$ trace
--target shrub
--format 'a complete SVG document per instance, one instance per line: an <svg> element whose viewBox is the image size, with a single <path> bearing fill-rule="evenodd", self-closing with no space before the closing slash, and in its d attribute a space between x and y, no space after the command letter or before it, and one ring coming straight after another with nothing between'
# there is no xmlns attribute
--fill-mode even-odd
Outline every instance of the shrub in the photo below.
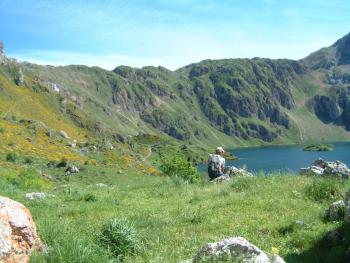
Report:
<svg viewBox="0 0 350 263"><path fill-rule="evenodd" d="M126 255L131 254L135 254L140 250L142 242L141 243L140 238L134 228L131 224L124 220L119 219L115 218L117 219L112 219L103 225L102 230L97 239L106 247L110 250L114 257L118 260L123 261Z"/></svg>
<svg viewBox="0 0 350 263"><path fill-rule="evenodd" d="M324 178L318 179L317 177L310 185L306 186L305 191L307 197L315 201L320 201L336 199L341 197L341 193L338 181L334 179L328 179Z"/></svg>
<svg viewBox="0 0 350 263"><path fill-rule="evenodd" d="M39 190L46 189L50 187L51 183L46 181L36 173L36 171L29 169L30 170L25 170L19 173L18 175L13 173L9 174L6 176L6 180L12 184L20 189L25 190Z"/></svg>
<svg viewBox="0 0 350 263"><path fill-rule="evenodd" d="M5 129L4 128L0 128L0 134L4 133L5 131Z"/></svg>
<svg viewBox="0 0 350 263"><path fill-rule="evenodd" d="M30 157L25 157L24 162L26 164L32 164L33 163L33 159Z"/></svg>
<svg viewBox="0 0 350 263"><path fill-rule="evenodd" d="M56 166L58 168L62 168L67 166L67 159L64 157L63 157Z"/></svg>
<svg viewBox="0 0 350 263"><path fill-rule="evenodd" d="M94 195L89 193L89 194L84 195L83 200L84 198L84 201L88 202L92 202L97 201L97 197Z"/></svg>
<svg viewBox="0 0 350 263"><path fill-rule="evenodd" d="M160 168L163 173L171 177L179 177L188 182L192 183L200 181L201 178L199 173L197 170L197 168L192 165L191 162L187 161L184 157L178 156L175 156L171 157L162 157L161 159L161 163Z"/></svg>
<svg viewBox="0 0 350 263"><path fill-rule="evenodd" d="M11 152L6 155L6 160L10 162L14 162L18 159L18 155L14 152Z"/></svg>

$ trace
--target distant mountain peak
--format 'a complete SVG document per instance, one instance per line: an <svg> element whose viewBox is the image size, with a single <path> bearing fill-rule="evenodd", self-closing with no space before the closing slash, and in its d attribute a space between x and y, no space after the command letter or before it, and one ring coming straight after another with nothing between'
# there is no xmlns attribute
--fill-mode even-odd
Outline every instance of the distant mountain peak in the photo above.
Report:
<svg viewBox="0 0 350 263"><path fill-rule="evenodd" d="M335 42L335 43L331 46L336 48L336 54L338 62L337 64L340 65L350 64L350 33L347 34L347 35Z"/></svg>
<svg viewBox="0 0 350 263"><path fill-rule="evenodd" d="M347 35L338 40L332 45L329 47L323 48L309 55L309 56L302 60L310 69L314 70L322 68L325 69L329 69L335 66L346 65L350 64L350 32Z"/></svg>

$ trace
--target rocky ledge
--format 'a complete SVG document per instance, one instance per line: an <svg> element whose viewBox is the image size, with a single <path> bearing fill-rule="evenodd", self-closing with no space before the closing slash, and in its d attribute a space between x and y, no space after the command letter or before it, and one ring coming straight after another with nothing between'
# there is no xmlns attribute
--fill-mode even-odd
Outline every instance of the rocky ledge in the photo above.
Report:
<svg viewBox="0 0 350 263"><path fill-rule="evenodd" d="M332 176L339 177L347 179L350 177L350 170L347 166L347 165L339 161L332 162L328 161L324 161L323 159L316 159L310 167L300 169L300 174L303 175L327 176Z"/></svg>

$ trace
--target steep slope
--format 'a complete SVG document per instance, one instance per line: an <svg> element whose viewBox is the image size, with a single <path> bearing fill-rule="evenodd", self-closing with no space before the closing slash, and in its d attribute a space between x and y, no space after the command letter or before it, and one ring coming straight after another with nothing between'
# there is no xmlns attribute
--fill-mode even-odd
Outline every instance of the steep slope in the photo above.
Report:
<svg viewBox="0 0 350 263"><path fill-rule="evenodd" d="M2 100L6 101L7 90L29 90L35 94L35 104L49 106L52 112L48 113L62 120L61 127L67 122L79 131L99 136L113 138L118 141L125 141L127 136L142 134L158 134L166 138L172 138L198 145L207 146L221 145L232 146L273 143L295 143L310 140L337 140L349 138L350 121L349 82L349 52L350 34L329 47L321 50L300 61L264 59L260 58L246 59L207 60L173 71L160 67L145 67L141 69L121 66L109 71L96 67L76 66L54 67L15 62L2 56L1 60L2 88ZM11 95L13 100L21 100L23 95L19 93ZM45 120L45 116L32 114L36 121ZM26 110L19 115L27 116ZM9 107L4 103L4 110Z"/></svg>
<svg viewBox="0 0 350 263"><path fill-rule="evenodd" d="M308 74L319 75L326 90L324 94L315 95L310 101L311 107L314 112L322 122L329 124L344 126L346 130L350 130L350 32L349 34L338 40L331 46L327 48L324 48L312 54L301 61L304 64L313 72Z"/></svg>
<svg viewBox="0 0 350 263"><path fill-rule="evenodd" d="M7 61L5 65L0 65L0 134L0 153L20 152L28 156L36 156L54 160L58 160L64 157L77 161L84 161L85 158L68 147L66 145L74 139L80 142L83 142L87 133L82 129L75 126L69 118L60 112L59 107L59 102L54 94L50 94L47 88L34 81L22 75L18 64L12 61ZM59 135L60 131L65 131L72 139L65 139Z"/></svg>

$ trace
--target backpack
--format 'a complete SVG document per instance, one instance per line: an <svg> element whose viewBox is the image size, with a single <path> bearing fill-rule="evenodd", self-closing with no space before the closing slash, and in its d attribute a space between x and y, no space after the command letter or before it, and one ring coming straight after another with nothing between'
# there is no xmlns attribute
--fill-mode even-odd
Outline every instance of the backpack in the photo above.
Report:
<svg viewBox="0 0 350 263"><path fill-rule="evenodd" d="M209 156L208 167L208 174L210 178L210 179L214 179L222 175L223 174L220 170L220 157L217 155L214 154Z"/></svg>

